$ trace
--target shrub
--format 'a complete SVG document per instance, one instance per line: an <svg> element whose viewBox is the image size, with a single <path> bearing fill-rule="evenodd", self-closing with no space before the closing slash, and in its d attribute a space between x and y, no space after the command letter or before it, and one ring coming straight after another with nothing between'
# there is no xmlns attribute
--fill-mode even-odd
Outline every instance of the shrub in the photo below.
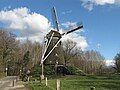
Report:
<svg viewBox="0 0 120 90"><path fill-rule="evenodd" d="M40 70L42 70L40 65L35 65L32 70L30 75L34 77L40 77L42 71ZM55 74L54 67L49 65L48 66L44 66L44 75L54 75Z"/></svg>
<svg viewBox="0 0 120 90"><path fill-rule="evenodd" d="M83 71L78 68L74 66L67 66L68 71L69 70L72 75L84 75L82 76L86 75Z"/></svg>
<svg viewBox="0 0 120 90"><path fill-rule="evenodd" d="M38 65L36 65L33 67L31 72L30 75L34 77L40 77L41 73L41 67L38 63Z"/></svg>
<svg viewBox="0 0 120 90"><path fill-rule="evenodd" d="M54 66L47 65L49 66L45 66L44 69L44 74L47 75L54 75L55 73Z"/></svg>

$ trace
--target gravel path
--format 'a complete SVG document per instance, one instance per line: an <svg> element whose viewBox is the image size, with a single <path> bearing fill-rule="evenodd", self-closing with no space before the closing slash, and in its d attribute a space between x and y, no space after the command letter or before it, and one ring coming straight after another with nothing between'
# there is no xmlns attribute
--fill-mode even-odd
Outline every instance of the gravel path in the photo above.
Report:
<svg viewBox="0 0 120 90"><path fill-rule="evenodd" d="M0 90L31 90L27 87L25 87L22 81L18 81L18 77L16 76L9 76L7 77L6 77L0 80Z"/></svg>

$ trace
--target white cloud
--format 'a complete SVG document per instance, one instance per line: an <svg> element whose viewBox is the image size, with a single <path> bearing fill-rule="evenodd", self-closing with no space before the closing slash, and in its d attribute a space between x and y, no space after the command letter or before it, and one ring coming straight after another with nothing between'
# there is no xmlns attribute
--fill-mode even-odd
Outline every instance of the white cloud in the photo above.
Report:
<svg viewBox="0 0 120 90"><path fill-rule="evenodd" d="M115 0L95 0L95 2L97 5L101 5L110 4L114 4L115 2Z"/></svg>
<svg viewBox="0 0 120 90"><path fill-rule="evenodd" d="M78 35L80 34L74 33L70 33L72 34L69 34L63 37L62 41L63 39L63 41L68 39L73 41L77 43L77 47L82 47L80 48L84 51L88 46L88 44L85 37Z"/></svg>
<svg viewBox="0 0 120 90"><path fill-rule="evenodd" d="M113 67L114 63L114 60L106 60L106 64L107 66L111 66L112 65Z"/></svg>
<svg viewBox="0 0 120 90"><path fill-rule="evenodd" d="M62 12L62 14L68 14L72 13L72 10L70 10Z"/></svg>
<svg viewBox="0 0 120 90"><path fill-rule="evenodd" d="M76 28L76 27L81 25L83 23L71 22L67 21L69 22L62 23L61 25L64 29L68 29L67 30ZM81 28L80 31L84 32L83 28L82 30Z"/></svg>
<svg viewBox="0 0 120 90"><path fill-rule="evenodd" d="M67 28L71 28L69 29L76 27L77 25L77 23L75 22L64 22L66 23L62 23L61 25Z"/></svg>
<svg viewBox="0 0 120 90"><path fill-rule="evenodd" d="M0 11L0 23L4 23L5 27L9 28L9 29L13 30L18 33L19 33L19 37L16 38L22 41L26 40L27 39L34 41L42 42L44 37L48 32L50 29L51 27L49 22L48 24L48 19L42 15L34 12L31 12L28 8L24 7L25 8L20 7L22 8L18 8L11 10L4 10ZM77 46L81 47L83 51L88 45L86 40L87 39L79 34L83 31L85 30L81 29L77 31L67 35L63 38L63 40L70 39L71 39L76 42L77 42ZM74 28L77 27L77 23L75 22L67 22L62 24L62 26L66 27L69 30ZM60 30L62 34L63 29L60 29Z"/></svg>
<svg viewBox="0 0 120 90"><path fill-rule="evenodd" d="M108 4L113 5L111 4L119 5L120 4L120 0L79 0L81 1L83 6L89 10L92 10L95 4L96 5L104 5Z"/></svg>
<svg viewBox="0 0 120 90"><path fill-rule="evenodd" d="M11 10L6 10L0 11L0 22L3 23L4 23L4 25L8 28L16 31L20 33L20 35L19 39L23 39L27 38L32 40L34 41L38 40L36 41L43 40L38 38L42 37L40 38L44 37L44 35L48 32L50 25L48 22L48 19L44 16L40 14L34 12L30 12L30 10L29 9L25 7L24 8L20 7L22 8L19 8Z"/></svg>
<svg viewBox="0 0 120 90"><path fill-rule="evenodd" d="M85 37L80 35L81 32L85 32L83 31L85 30L81 29L79 30L78 30L69 34L64 36L62 40L64 41L65 40L69 39L75 42L76 42L78 47L81 47L82 50L85 50L88 46L88 45L87 41ZM68 22L61 24L66 27L67 27L68 30L70 30L77 27L78 26L76 22ZM63 30L63 32L66 32L66 30Z"/></svg>

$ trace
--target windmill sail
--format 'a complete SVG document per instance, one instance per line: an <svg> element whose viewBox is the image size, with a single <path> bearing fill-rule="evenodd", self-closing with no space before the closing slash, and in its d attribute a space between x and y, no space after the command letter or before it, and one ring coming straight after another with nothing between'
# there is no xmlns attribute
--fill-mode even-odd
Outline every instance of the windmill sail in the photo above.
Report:
<svg viewBox="0 0 120 90"><path fill-rule="evenodd" d="M55 7L53 7L52 10L52 16L54 29L58 29L57 30L59 33L59 28L57 15Z"/></svg>
<svg viewBox="0 0 120 90"><path fill-rule="evenodd" d="M80 29L84 27L83 26L82 24L81 26L79 26L76 28L69 31L65 33L61 34L62 35L68 34Z"/></svg>
<svg viewBox="0 0 120 90"><path fill-rule="evenodd" d="M44 53L43 62L45 65L55 65L57 63L60 65L64 65L65 63L64 56L63 55L63 51L61 43L62 35L66 35L82 28L83 28L83 25L81 25L77 27L76 28L69 31L65 33L61 34L59 32L59 27L58 22L57 15L55 7L53 7L52 10L52 16L54 28L55 29L57 30L51 30L46 36L47 41L48 39L47 47Z"/></svg>

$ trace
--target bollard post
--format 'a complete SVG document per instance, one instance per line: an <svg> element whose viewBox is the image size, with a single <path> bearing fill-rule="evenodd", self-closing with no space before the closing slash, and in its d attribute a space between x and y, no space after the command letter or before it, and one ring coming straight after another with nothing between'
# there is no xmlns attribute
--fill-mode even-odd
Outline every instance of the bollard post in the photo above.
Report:
<svg viewBox="0 0 120 90"><path fill-rule="evenodd" d="M60 81L61 80L57 79L57 89L55 90L60 90Z"/></svg>
<svg viewBox="0 0 120 90"><path fill-rule="evenodd" d="M45 80L46 82L46 87L48 85L47 80L47 76Z"/></svg>
<svg viewBox="0 0 120 90"><path fill-rule="evenodd" d="M13 79L12 84L13 88L15 84L14 80Z"/></svg>
<svg viewBox="0 0 120 90"><path fill-rule="evenodd" d="M0 81L0 84L2 84L2 81Z"/></svg>
<svg viewBox="0 0 120 90"><path fill-rule="evenodd" d="M27 77L29 83L30 79L28 76L28 79Z"/></svg>

